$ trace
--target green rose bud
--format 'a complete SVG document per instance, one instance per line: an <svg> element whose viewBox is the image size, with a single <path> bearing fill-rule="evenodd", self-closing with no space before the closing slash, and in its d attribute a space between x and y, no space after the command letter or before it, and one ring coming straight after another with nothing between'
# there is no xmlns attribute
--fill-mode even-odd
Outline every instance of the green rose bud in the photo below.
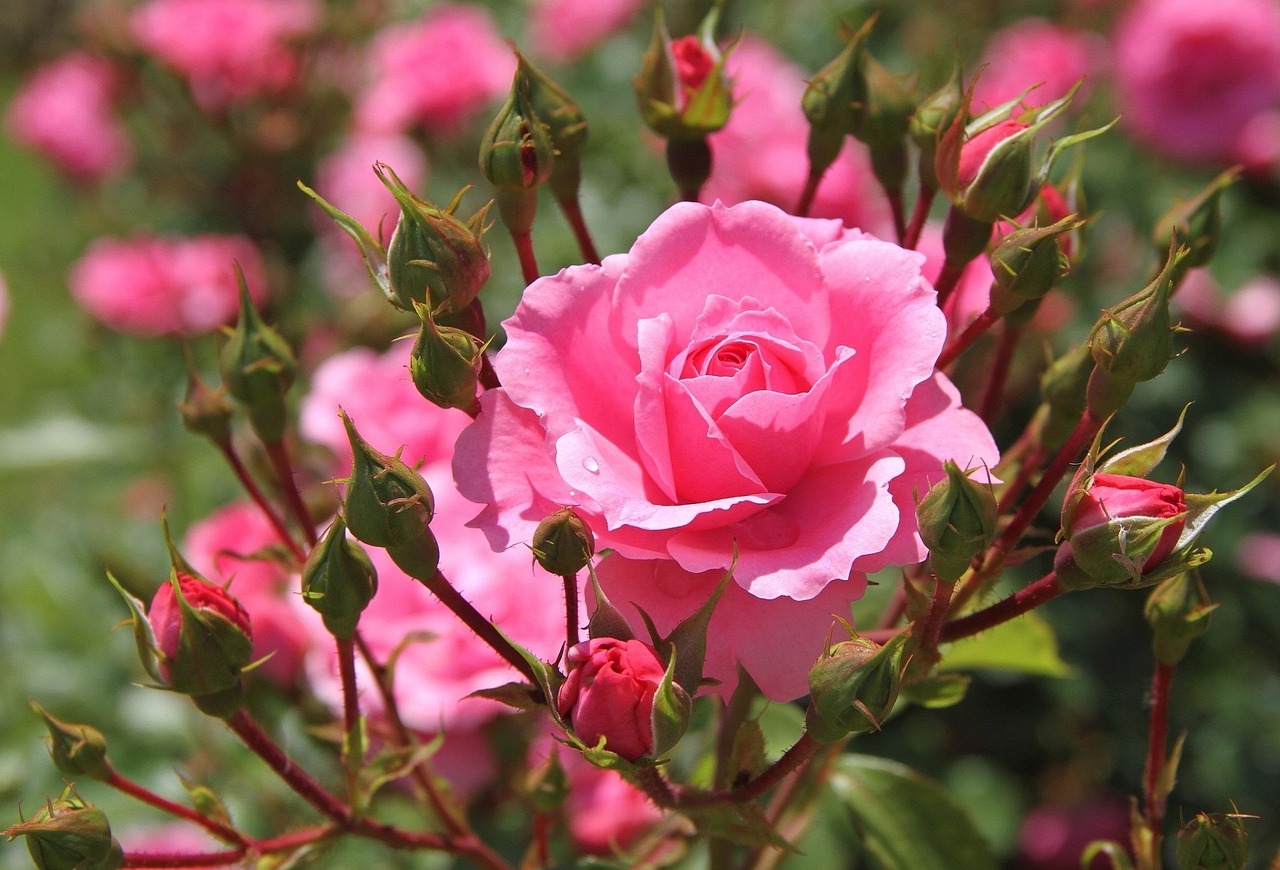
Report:
<svg viewBox="0 0 1280 870"><path fill-rule="evenodd" d="M1191 572L1185 572L1166 579L1154 588L1145 605L1144 614L1153 631L1153 643L1156 660L1165 665L1176 665L1184 656L1192 640L1204 634L1208 629L1210 613L1218 606L1209 601L1208 594L1198 577Z"/></svg>
<svg viewBox="0 0 1280 870"><path fill-rule="evenodd" d="M963 97L959 84L959 71L954 69L947 83L924 100L916 109L910 120L908 131L911 138L920 150L919 167L921 182L927 189L936 189L938 185L936 166L936 154L941 133L950 127L962 109Z"/></svg>
<svg viewBox="0 0 1280 870"><path fill-rule="evenodd" d="M48 744L51 757L58 769L70 777L87 777L106 782L114 772L106 757L105 739L101 732L91 726L64 722L54 717L35 701L30 701L30 706L44 721L49 733Z"/></svg>
<svg viewBox="0 0 1280 870"><path fill-rule="evenodd" d="M991 261L994 283L991 294L991 306L1003 316L1042 298L1069 269L1069 262L1063 253L1058 237L1073 232L1085 222L1072 215L1046 227L1031 227L1014 230L1003 237L992 252Z"/></svg>
<svg viewBox="0 0 1280 870"><path fill-rule="evenodd" d="M267 444L281 441L287 420L285 395L296 374L297 364L292 350L281 335L262 321L249 296L243 275L237 267L241 303L239 321L221 351L219 361L224 385L229 393L246 407L254 432Z"/></svg>
<svg viewBox="0 0 1280 870"><path fill-rule="evenodd" d="M1247 834L1243 822L1243 817L1238 814L1210 814L1200 813L1177 833L1176 856L1180 870L1241 870L1245 867L1248 856Z"/></svg>
<svg viewBox="0 0 1280 870"><path fill-rule="evenodd" d="M421 320L421 329L412 349L409 362L410 375L420 394L439 407L469 410L476 407L476 398L484 351L488 345L462 329L437 325L429 308L415 303L415 308Z"/></svg>
<svg viewBox="0 0 1280 870"><path fill-rule="evenodd" d="M820 176L835 160L843 146L846 136L852 135L860 128L867 105L867 84L863 67L864 49L873 21L867 20L848 40L839 55L817 72L809 81L802 98L801 107L810 125L807 149L810 165L810 174Z"/></svg>
<svg viewBox="0 0 1280 870"><path fill-rule="evenodd" d="M997 518L997 504L990 486L975 482L951 460L943 464L947 476L929 489L916 508L921 538L930 552L929 567L940 579L951 581L958 579L967 569L972 559L986 548L994 538Z"/></svg>
<svg viewBox="0 0 1280 870"><path fill-rule="evenodd" d="M530 63L526 57L517 52L518 65L517 76L524 79L534 111L545 124L555 152L555 158L548 184L557 200L575 200L578 195L581 171L580 153L588 135L588 127L580 107L563 88Z"/></svg>
<svg viewBox="0 0 1280 870"><path fill-rule="evenodd" d="M207 438L216 445L225 446L230 445L231 435L230 421L233 415L233 408L227 400L225 387L211 388L200 377L188 361L188 373L187 388L183 401L177 405L185 428L189 431Z"/></svg>
<svg viewBox="0 0 1280 870"><path fill-rule="evenodd" d="M361 613L373 598L377 588L376 570L363 548L347 537L345 524L339 515L310 554L301 572L302 595L305 602L321 614L325 627L335 638L347 640L353 635Z"/></svg>
<svg viewBox="0 0 1280 870"><path fill-rule="evenodd" d="M898 696L903 666L903 653L907 637L900 633L882 647L867 639L857 638L836 644L826 651L810 671L809 684L811 698L806 717L806 728L812 738L823 743L834 743L849 734L879 729L892 710Z"/></svg>
<svg viewBox="0 0 1280 870"><path fill-rule="evenodd" d="M1187 248L1187 255L1180 261L1173 283L1176 288L1187 270L1206 265L1216 249L1221 233L1221 213L1220 204L1222 193L1239 179L1239 168L1232 168L1220 174L1194 197L1173 207L1160 218L1153 231L1153 241L1159 255L1163 255L1175 246Z"/></svg>
<svg viewBox="0 0 1280 870"><path fill-rule="evenodd" d="M357 539L369 545L386 548L414 542L421 538L434 513L434 497L423 478L396 456L389 456L374 449L360 437L349 417L343 411L341 415L352 447L354 459L343 507L343 515L350 531Z"/></svg>
<svg viewBox="0 0 1280 870"><path fill-rule="evenodd" d="M49 800L33 817L1 832L9 840L25 835L30 854L38 870L115 870L124 864L123 850L112 834L108 820L102 811L83 801L69 785L57 799Z"/></svg>
<svg viewBox="0 0 1280 870"><path fill-rule="evenodd" d="M535 530L532 542L532 549L535 560L542 568L550 573L561 576L573 575L588 564L595 551L594 537L585 522L572 508L564 507L544 519Z"/></svg>

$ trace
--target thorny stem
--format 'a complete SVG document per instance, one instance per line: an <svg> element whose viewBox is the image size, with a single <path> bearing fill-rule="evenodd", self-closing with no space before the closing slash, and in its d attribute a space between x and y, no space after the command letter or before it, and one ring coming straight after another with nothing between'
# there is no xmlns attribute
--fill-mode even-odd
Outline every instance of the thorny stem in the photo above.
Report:
<svg viewBox="0 0 1280 870"><path fill-rule="evenodd" d="M347 799L355 804L359 795L359 771L363 758L363 742L361 730L360 711L357 691L354 642L351 638L335 638L343 698L344 732L343 755L347 778Z"/></svg>
<svg viewBox="0 0 1280 870"><path fill-rule="evenodd" d="M233 445L229 442L217 444L218 448L230 466L242 486L264 515L280 540L289 550L299 564L305 563L306 555L294 539L287 527L251 476L235 450Z"/></svg>
<svg viewBox="0 0 1280 870"><path fill-rule="evenodd" d="M933 594L924 618L918 625L919 632L917 636L919 647L925 651L936 651L946 619L955 586L955 580L945 580L936 576Z"/></svg>
<svg viewBox="0 0 1280 870"><path fill-rule="evenodd" d="M586 262L598 265L601 259L585 222L580 205L576 197L557 197L556 201L575 235L581 254Z"/></svg>
<svg viewBox="0 0 1280 870"><path fill-rule="evenodd" d="M105 780L107 785L142 802L175 816L195 823L217 838L226 842L241 845L246 842L246 838L234 829L189 807L175 803L124 777L113 769L109 778Z"/></svg>
<svg viewBox="0 0 1280 870"><path fill-rule="evenodd" d="M533 247L531 231L521 231L511 230L510 234L518 255L523 279L526 286L537 280L540 275Z"/></svg>
<svg viewBox="0 0 1280 870"><path fill-rule="evenodd" d="M1160 855L1161 831L1166 805L1165 796L1160 794L1160 779L1167 762L1166 755L1167 734L1170 692L1174 666L1157 662L1153 675L1150 700L1151 705L1147 760L1144 772L1144 820L1152 839L1151 854Z"/></svg>
<svg viewBox="0 0 1280 870"><path fill-rule="evenodd" d="M962 331L960 335L947 344L942 351L936 363L937 369L943 369L950 365L960 354L974 343L995 323L999 320L1000 316L989 306ZM942 276L939 276L939 305L943 303ZM944 265L943 276L947 273Z"/></svg>
<svg viewBox="0 0 1280 870"><path fill-rule="evenodd" d="M567 647L571 648L579 642L579 619L577 575L574 573L562 575L564 587L566 623L566 637Z"/></svg>
<svg viewBox="0 0 1280 870"><path fill-rule="evenodd" d="M1050 573L1020 590L1009 597L991 606L945 624L939 634L939 642L950 642L979 633L1026 613L1064 593L1066 589L1059 583L1055 573Z"/></svg>
<svg viewBox="0 0 1280 870"><path fill-rule="evenodd" d="M264 855L292 850L328 837L342 830L337 826L330 825L305 829L271 839L255 840L243 838L245 845L237 849L213 853L193 854L154 853L148 852L126 853L124 868L215 867L237 865L249 854Z"/></svg>
<svg viewBox="0 0 1280 870"><path fill-rule="evenodd" d="M902 240L902 247L914 250L917 246L935 196L937 192L936 188L922 186L915 204L912 216Z"/></svg>
<svg viewBox="0 0 1280 870"><path fill-rule="evenodd" d="M350 810L342 801L319 785L300 767L249 717L245 710L242 708L225 720L228 727L292 789L301 797L326 816L344 826L351 822Z"/></svg>
<svg viewBox="0 0 1280 870"><path fill-rule="evenodd" d="M669 809L676 806L677 801L670 784L656 766L647 766L636 769L636 784L641 788L654 804L663 809Z"/></svg>
<svg viewBox="0 0 1280 870"><path fill-rule="evenodd" d="M302 530L307 544L312 547L318 542L314 521L300 494L294 476L292 465L284 441L279 440L263 444L280 481L281 487L290 510Z"/></svg>
<svg viewBox="0 0 1280 870"><path fill-rule="evenodd" d="M803 830L803 826L791 837L781 830L781 823L793 803L804 790L807 783L827 781L829 769L842 752L844 744L839 742L825 747L806 763L798 775L791 778L785 783L771 802L769 812L771 826L791 842L796 842ZM765 870L774 866L789 852L775 847L763 846L745 862L742 867L754 870ZM821 793L814 789L815 798ZM810 820L802 820L804 825Z"/></svg>
<svg viewBox="0 0 1280 870"><path fill-rule="evenodd" d="M686 806L695 806L722 803L740 803L755 799L775 786L789 774L808 761L823 745L812 738L806 731L781 757L756 777L733 788L710 791L681 790L677 805Z"/></svg>
<svg viewBox="0 0 1280 870"><path fill-rule="evenodd" d="M1006 320L1001 331L995 353L990 366L979 413L982 419L990 425L998 412L1010 370L1012 359L1021 335L1021 330L1013 326Z"/></svg>

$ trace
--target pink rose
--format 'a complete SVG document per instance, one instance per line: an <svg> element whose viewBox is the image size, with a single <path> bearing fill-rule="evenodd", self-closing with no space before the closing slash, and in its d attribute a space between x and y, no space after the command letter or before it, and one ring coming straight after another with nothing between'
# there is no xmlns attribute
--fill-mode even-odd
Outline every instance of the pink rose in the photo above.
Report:
<svg viewBox="0 0 1280 870"><path fill-rule="evenodd" d="M298 76L298 56L289 42L309 32L318 20L320 10L315 0L149 0L134 11L129 23L140 46L187 79L196 102L205 110L218 110L263 94L276 93L293 85Z"/></svg>
<svg viewBox="0 0 1280 870"><path fill-rule="evenodd" d="M708 138L713 152L712 174L704 189L704 200L734 204L753 199L768 201L788 211L796 206L807 176L807 142L809 125L799 105L805 88L805 75L763 40L746 34L729 54L726 69L734 84L735 106L725 127ZM816 217L840 218L847 225L881 235L892 233L888 204L872 174L865 146L850 141L824 176L810 213Z"/></svg>
<svg viewBox="0 0 1280 870"><path fill-rule="evenodd" d="M1072 513L1068 531L1073 540L1079 535L1118 519L1140 518L1159 520L1184 515L1187 509L1183 491L1178 487L1120 474L1102 473L1093 475L1091 484ZM1185 525L1185 519L1181 519L1164 526L1157 542L1143 563L1142 570L1149 570L1160 564L1174 549Z"/></svg>
<svg viewBox="0 0 1280 870"><path fill-rule="evenodd" d="M1088 803L1065 806L1042 805L1032 809L1024 820L1018 835L1018 870L1080 870L1082 855L1092 841L1107 840L1124 844L1129 841L1130 815L1128 801L1118 796L1098 796ZM1115 864L1100 854L1087 865L1087 870L1110 870Z"/></svg>
<svg viewBox="0 0 1280 870"><path fill-rule="evenodd" d="M516 641L551 661L565 641L563 592L560 583L534 572L530 552L522 547L495 554L482 534L464 525L475 509L456 492L448 463L454 438L469 420L464 413L431 406L415 390L406 371L410 343L404 341L382 356L361 348L330 358L315 371L312 390L302 403L300 427L304 436L336 452L335 476L344 476L351 468L350 448L338 415L339 404L347 411L362 435L374 448L389 453L404 445L403 459L410 464L424 463L420 470L435 495L436 512L431 525L441 545L441 570L454 586ZM379 576L378 592L360 619L360 631L377 656L384 659L407 637L417 637L401 651L396 666L397 694L405 724L422 731L474 729L508 709L494 702L466 697L478 689L494 687L519 679L510 666L460 622L424 586L403 574L382 549L368 549ZM337 710L342 704L331 643L315 642L306 666L317 694ZM361 698L376 714L380 701L372 691ZM372 685L364 673L363 685Z"/></svg>
<svg viewBox="0 0 1280 870"><path fill-rule="evenodd" d="M537 52L555 62L565 62L576 59L630 23L645 6L643 0L534 0L530 14L528 42Z"/></svg>
<svg viewBox="0 0 1280 870"><path fill-rule="evenodd" d="M192 526L187 533L183 550L192 566L211 579L230 586L253 623L253 656L255 660L269 656L260 669L261 673L278 684L292 685L301 674L303 656L320 629L318 615L309 608L297 608L291 600L299 596L299 577L272 557L268 548L279 547L279 541L273 528L256 505L244 502L225 506Z"/></svg>
<svg viewBox="0 0 1280 870"><path fill-rule="evenodd" d="M95 181L122 169L132 161L133 147L114 112L114 96L117 89L116 74L107 60L82 52L73 52L37 69L13 99L5 116L7 130L14 140L42 154L63 171L79 180Z"/></svg>
<svg viewBox="0 0 1280 870"><path fill-rule="evenodd" d="M153 631L156 648L163 656L160 665L161 672L177 691L198 696L227 688L226 679L249 663L252 629L248 612L223 588L180 572L177 578L184 600L195 617L185 616L171 582L161 584L152 599L147 615ZM184 630L184 620L192 618L204 624L199 628L189 628L199 639L186 648L180 643ZM212 669L208 668L209 661L218 661L222 666ZM223 625L218 631L211 631L207 626Z"/></svg>
<svg viewBox="0 0 1280 870"><path fill-rule="evenodd" d="M1280 280L1268 275L1256 276L1229 294L1223 292L1206 269L1196 269L1189 272L1176 297L1176 303L1182 310L1194 329L1213 332L1242 347L1256 350L1265 348L1280 331Z"/></svg>
<svg viewBox="0 0 1280 870"><path fill-rule="evenodd" d="M993 33L987 42L981 64L983 68L974 92L973 100L976 110L987 110L1014 98L1028 88L1039 85L1023 98L1022 104L1028 107L1041 106L1061 98L1079 81L1097 70L1103 55L1103 46L1098 36L1066 29L1042 19L1028 18Z"/></svg>
<svg viewBox="0 0 1280 870"><path fill-rule="evenodd" d="M737 555L734 579L751 598L810 600L834 583L847 603L862 594L866 571L919 561L926 554L916 531L913 490L926 488L949 457L966 466L995 464L997 449L981 420L961 408L955 388L933 369L946 329L932 289L921 274L922 256L829 221L796 219L765 203L751 202L732 207L678 204L659 217L627 254L608 257L601 266L576 266L533 283L505 327L509 341L494 361L504 388L484 393L481 415L459 438L453 469L463 495L487 506L477 519L498 549L529 541L537 522L562 505L572 505L590 526L600 549L611 548L627 559L673 560L689 576L726 569ZM676 578L663 594L681 598L685 581Z"/></svg>
<svg viewBox="0 0 1280 870"><path fill-rule="evenodd" d="M596 638L571 647L566 656L567 677L558 694L557 705L561 715L571 720L575 732L587 745L595 745L604 737L606 748L631 761L652 753L654 748L653 715L654 699L666 669L652 648L637 640L622 641L610 638Z"/></svg>
<svg viewBox="0 0 1280 870"><path fill-rule="evenodd" d="M73 267L69 280L73 296L89 313L112 329L144 335L191 335L207 332L234 319L238 310L238 293L233 264L241 265L252 298L259 302L264 298L266 282L260 254L246 237L207 235L184 239L145 237L132 240L98 239Z"/></svg>
<svg viewBox="0 0 1280 870"><path fill-rule="evenodd" d="M491 102L508 91L515 68L515 59L509 47L501 40L488 13L477 7L448 3L437 4L417 23L386 28L372 41L368 57L368 86L357 99L355 122L358 129L370 132L397 133L419 124L428 132L441 135L455 134Z"/></svg>
<svg viewBox="0 0 1280 870"><path fill-rule="evenodd" d="M1207 3L1196 0L1140 0L1122 18L1114 31L1115 69L1123 122L1135 137L1154 150L1186 161L1236 161L1239 138L1252 118L1280 104L1280 5L1272 0L1223 0Z"/></svg>

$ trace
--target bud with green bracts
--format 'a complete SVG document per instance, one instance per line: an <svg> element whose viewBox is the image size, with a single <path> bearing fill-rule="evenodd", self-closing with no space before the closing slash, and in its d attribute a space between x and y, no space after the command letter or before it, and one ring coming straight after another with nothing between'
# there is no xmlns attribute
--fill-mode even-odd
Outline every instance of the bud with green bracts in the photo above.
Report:
<svg viewBox="0 0 1280 870"><path fill-rule="evenodd" d="M281 441L287 421L285 395L295 376L297 365L293 352L281 335L262 321L249 296L242 272L237 268L236 273L240 291L240 318L221 351L219 361L223 382L230 395L245 406L255 433L267 444Z"/></svg>
<svg viewBox="0 0 1280 870"><path fill-rule="evenodd" d="M301 572L302 599L320 614L326 628L335 638L346 640L353 636L361 613L373 598L377 588L377 575L374 566L361 546L347 537L346 523L338 516L309 556Z"/></svg>
<svg viewBox="0 0 1280 870"><path fill-rule="evenodd" d="M809 736L821 743L834 743L848 735L878 729L891 712L897 699L904 665L903 656L907 635L899 634L882 646L863 638L855 638L831 646L819 659L809 673L810 702L806 717L806 728Z"/></svg>
<svg viewBox="0 0 1280 870"><path fill-rule="evenodd" d="M997 518L997 503L991 487L974 481L951 460L943 464L947 476L930 488L916 508L922 541L929 550L929 567L941 580L954 581L964 573L973 558L984 550L994 538Z"/></svg>
<svg viewBox="0 0 1280 870"><path fill-rule="evenodd" d="M72 777L87 777L104 782L111 777L113 770L106 758L105 738L98 730L88 725L64 722L54 717L33 699L29 705L43 720L49 732L48 745L51 757L56 767L63 773Z"/></svg>
<svg viewBox="0 0 1280 870"><path fill-rule="evenodd" d="M863 56L863 71L866 93L866 108L853 135L869 147L874 176L884 189L892 191L901 190L907 174L907 140L910 121L916 106L911 85L901 77L890 72L868 53Z"/></svg>
<svg viewBox="0 0 1280 870"><path fill-rule="evenodd" d="M532 190L546 182L551 173L555 157L555 150L548 126L537 114L530 95L530 82L518 68L511 89L481 141L479 164L483 175L499 190Z"/></svg>
<svg viewBox="0 0 1280 870"><path fill-rule="evenodd" d="M835 161L847 136L852 136L862 125L862 119L867 107L867 84L863 67L865 43L874 22L871 18L849 37L840 54L821 69L810 79L802 97L802 109L810 125L807 148L811 175L820 175Z"/></svg>
<svg viewBox="0 0 1280 870"><path fill-rule="evenodd" d="M1248 857L1248 843L1243 821L1246 817L1236 813L1226 814L1213 814L1199 813L1178 832L1176 843L1176 856L1180 870L1244 870Z"/></svg>
<svg viewBox="0 0 1280 870"><path fill-rule="evenodd" d="M231 438L230 422L233 416L233 408L226 398L226 386L215 389L208 386L194 369L188 359L188 374L187 387L183 401L177 405L184 427L191 432L209 439L213 443L220 446L229 446Z"/></svg>
<svg viewBox="0 0 1280 870"><path fill-rule="evenodd" d="M426 306L415 303L415 309L421 321L421 329L410 354L409 369L413 382L422 396L439 407L469 410L475 407L483 356L489 342L482 342L465 330L453 327L437 325L431 312Z"/></svg>
<svg viewBox="0 0 1280 870"><path fill-rule="evenodd" d="M1175 665L1182 660L1192 641L1208 630L1210 614L1218 607L1209 601L1209 597L1196 572L1183 572L1161 582L1152 592L1145 605L1144 615L1153 632L1153 647L1157 661L1165 665Z"/></svg>
<svg viewBox="0 0 1280 870"><path fill-rule="evenodd" d="M941 133L949 128L962 108L963 96L959 84L959 71L954 68L949 80L938 90L922 101L910 118L908 133L919 149L919 172L922 186L932 190L938 187L936 168L936 153Z"/></svg>
<svg viewBox="0 0 1280 870"><path fill-rule="evenodd" d="M1027 304L1040 300L1069 269L1069 262L1061 248L1059 237L1074 231L1084 224L1084 220L1071 215L1049 226L1016 229L1003 237L992 252L991 261L994 282L991 293L991 307L1003 317Z"/></svg>
<svg viewBox="0 0 1280 870"><path fill-rule="evenodd" d="M571 507L563 507L543 520L535 530L531 546L535 560L542 568L550 573L561 576L573 575L588 564L595 551L594 536L582 518Z"/></svg>
<svg viewBox="0 0 1280 870"><path fill-rule="evenodd" d="M724 127L732 109L732 91L724 70L726 55L720 51L715 39L721 4L716 1L700 23L697 34L673 39L667 30L660 6L655 7L655 24L650 42L643 56L641 71L634 77L633 82L642 119L650 129L668 140L701 140Z"/></svg>
<svg viewBox="0 0 1280 870"><path fill-rule="evenodd" d="M1174 246L1185 247L1188 253L1179 263L1173 282L1175 288L1188 270L1206 265L1216 249L1221 233L1221 198L1224 191L1237 181L1240 175L1239 168L1232 168L1220 174L1195 196L1167 211L1156 224L1152 238L1158 253L1162 255Z"/></svg>
<svg viewBox="0 0 1280 870"><path fill-rule="evenodd" d="M353 452L353 464L343 505L343 515L348 528L356 538L366 544L386 548L419 540L434 514L434 498L424 479L400 459L377 451L361 438L345 412L340 412Z"/></svg>
<svg viewBox="0 0 1280 870"><path fill-rule="evenodd" d="M8 840L25 835L30 855L38 870L116 870L124 865L123 849L112 835L110 825L105 814L79 797L69 785L58 798L50 800L31 818L1 832Z"/></svg>
<svg viewBox="0 0 1280 870"><path fill-rule="evenodd" d="M588 137L588 127L580 107L563 88L530 63L525 56L517 52L518 65L517 76L525 80L532 106L539 119L545 123L555 152L554 161L548 184L557 200L573 200L577 198L580 183L581 169L580 152Z"/></svg>

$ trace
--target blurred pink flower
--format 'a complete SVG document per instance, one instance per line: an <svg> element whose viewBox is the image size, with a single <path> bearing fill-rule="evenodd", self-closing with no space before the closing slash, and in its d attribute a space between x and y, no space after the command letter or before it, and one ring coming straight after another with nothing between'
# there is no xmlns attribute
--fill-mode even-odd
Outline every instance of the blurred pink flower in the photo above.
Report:
<svg viewBox="0 0 1280 870"><path fill-rule="evenodd" d="M1239 139L1252 117L1280 106L1280 4L1272 0L1140 0L1122 18L1114 31L1115 67L1123 122L1136 138L1155 151L1189 161L1234 161L1238 156Z"/></svg>
<svg viewBox="0 0 1280 870"><path fill-rule="evenodd" d="M1248 174L1265 176L1280 168L1280 106L1276 109L1260 112L1246 123L1237 140L1235 159L1241 163Z"/></svg>
<svg viewBox="0 0 1280 870"><path fill-rule="evenodd" d="M1257 531L1246 535L1237 546L1235 560L1236 566L1243 574L1254 579L1280 584L1280 533L1268 531Z"/></svg>
<svg viewBox="0 0 1280 870"><path fill-rule="evenodd" d="M337 415L341 404L368 443L387 453L407 444L402 457L407 463L425 462L420 470L436 497L436 512L431 525L441 546L441 570L457 589L514 640L551 661L565 641L563 593L559 580L534 571L529 550L521 545L495 554L482 533L465 527L475 508L455 491L450 468L452 440L468 421L466 414L434 407L416 393L407 376L408 341L380 357L365 350L350 351L327 360L314 374L312 392L304 399L300 427L305 437L329 447L340 457L334 472L345 475L351 462L346 436ZM472 692L517 680L513 670L436 599L426 588L400 571L383 550L371 547L367 549L379 575L378 593L361 617L360 630L376 655L384 659L407 638L412 640L396 660L397 695L406 725L425 732L470 730L508 709L490 701L466 698ZM316 693L338 710L341 700L330 645L317 643L307 663ZM376 692L361 696L373 712L380 708Z"/></svg>
<svg viewBox="0 0 1280 870"><path fill-rule="evenodd" d="M72 52L35 70L14 98L6 113L6 128L14 140L40 153L63 171L79 180L97 180L122 169L132 161L133 148L113 110L117 82L115 72L106 60L83 52Z"/></svg>
<svg viewBox="0 0 1280 870"><path fill-rule="evenodd" d="M443 2L431 8L420 21L386 28L372 42L367 60L368 85L356 100L355 119L357 129L368 132L397 133L419 124L429 133L447 135L456 133L491 102L508 91L516 65L512 50L502 41L489 14L482 8Z"/></svg>
<svg viewBox="0 0 1280 870"><path fill-rule="evenodd" d="M1214 280L1207 269L1196 269L1189 273L1174 299L1193 328L1215 332L1243 347L1257 349L1266 346L1280 331L1280 279L1267 275L1256 276L1231 293L1224 293Z"/></svg>
<svg viewBox="0 0 1280 870"><path fill-rule="evenodd" d="M129 24L141 47L188 80L196 102L205 110L217 110L259 95L277 92L291 86L297 79L300 61L290 41L309 32L321 13L317 0L149 0L134 11Z"/></svg>
<svg viewBox="0 0 1280 870"><path fill-rule="evenodd" d="M566 62L577 58L628 25L645 6L644 0L533 0L526 42L534 52L554 62Z"/></svg>
<svg viewBox="0 0 1280 870"><path fill-rule="evenodd" d="M736 102L726 127L708 138L713 152L712 174L703 191L703 200L733 204L756 198L793 211L799 199L808 173L807 143L809 126L799 105L805 88L805 75L764 41L747 34L729 54L727 66ZM887 202L873 175L864 146L850 142L824 176L810 214L815 217L839 218L847 225L887 238L893 234Z"/></svg>
<svg viewBox="0 0 1280 870"><path fill-rule="evenodd" d="M271 655L259 671L276 683L291 686L300 676L304 652L321 629L319 615L307 607L297 608L290 599L299 597L299 578L273 557L268 548L279 548L279 540L258 506L245 502L225 506L191 527L186 536L183 552L194 567L210 580L220 584L230 583L230 589L250 615L254 631L254 660Z"/></svg>
<svg viewBox="0 0 1280 870"><path fill-rule="evenodd" d="M1019 852L1016 867L1020 870L1080 870L1082 853L1094 840L1109 840L1125 846L1129 840L1129 814L1127 800L1112 796L1097 796L1090 803L1063 807L1044 805L1032 809L1024 819L1019 835ZM1088 864L1087 870L1110 870L1114 864L1101 854Z"/></svg>
<svg viewBox="0 0 1280 870"><path fill-rule="evenodd" d="M1105 57L1105 45L1097 35L1066 29L1043 19L1027 18L994 33L988 39L980 65L984 66L974 92L974 110L983 111L1012 99L1033 85L1040 85L1023 98L1023 106L1040 106L1062 97L1080 80L1095 73ZM1081 93L1076 100L1084 99Z"/></svg>
<svg viewBox="0 0 1280 870"><path fill-rule="evenodd" d="M955 289L944 303L943 311L947 318L949 336L956 336L988 307L990 300L990 290L993 278L989 259L985 254L981 254L966 266ZM942 236L942 224L938 222L929 222L925 226L916 249L926 257L923 269L924 276L931 282L935 282L940 274L945 258Z"/></svg>
<svg viewBox="0 0 1280 870"><path fill-rule="evenodd" d="M599 768L572 752L560 752L560 759L569 780L570 791L565 806L571 837L588 854L609 855L628 848L638 837L662 818L662 813L643 792L630 784L615 771Z"/></svg>
<svg viewBox="0 0 1280 870"><path fill-rule="evenodd" d="M240 264L252 299L260 302L265 296L266 280L261 256L251 242L243 236L206 235L187 238L143 237L129 240L97 239L74 265L69 280L73 296L91 315L113 329L136 334L188 336L209 331L235 318L238 308L238 293L233 264Z"/></svg>

